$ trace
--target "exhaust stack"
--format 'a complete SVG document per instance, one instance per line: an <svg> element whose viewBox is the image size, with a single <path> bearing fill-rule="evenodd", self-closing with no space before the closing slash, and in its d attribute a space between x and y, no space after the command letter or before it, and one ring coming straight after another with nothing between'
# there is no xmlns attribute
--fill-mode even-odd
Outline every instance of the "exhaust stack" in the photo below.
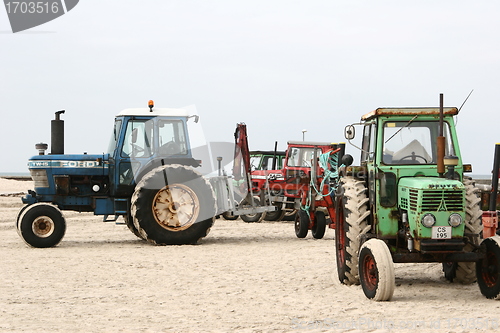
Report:
<svg viewBox="0 0 500 333"><path fill-rule="evenodd" d="M444 177L445 169L444 163L445 149L444 125L443 123L444 111L443 95L441 92L440 97L440 102L439 125L439 135L437 138L437 171L440 177Z"/></svg>
<svg viewBox="0 0 500 333"><path fill-rule="evenodd" d="M65 113L65 110L62 110L55 112L55 119L51 121L51 155L58 154L64 154L64 120L61 120L60 117L61 114Z"/></svg>

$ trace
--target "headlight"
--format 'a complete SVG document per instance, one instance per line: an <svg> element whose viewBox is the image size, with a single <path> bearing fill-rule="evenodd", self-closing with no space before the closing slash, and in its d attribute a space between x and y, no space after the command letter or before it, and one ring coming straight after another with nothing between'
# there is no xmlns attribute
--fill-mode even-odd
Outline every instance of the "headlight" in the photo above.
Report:
<svg viewBox="0 0 500 333"><path fill-rule="evenodd" d="M452 213L454 214L451 214L448 220L449 225L453 227L458 227L463 221L463 220L460 214L456 213Z"/></svg>
<svg viewBox="0 0 500 333"><path fill-rule="evenodd" d="M436 222L436 219L433 214L427 213L422 218L421 222L424 226L429 228L433 226Z"/></svg>

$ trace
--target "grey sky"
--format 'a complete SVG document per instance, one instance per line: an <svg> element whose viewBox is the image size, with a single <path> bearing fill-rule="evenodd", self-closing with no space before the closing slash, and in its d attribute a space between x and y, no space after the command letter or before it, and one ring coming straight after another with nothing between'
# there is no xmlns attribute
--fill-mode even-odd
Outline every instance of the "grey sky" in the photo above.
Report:
<svg viewBox="0 0 500 333"><path fill-rule="evenodd" d="M158 1L146 0L110 1L82 0L74 9L58 19L22 33L12 34L4 7L0 7L0 98L2 155L0 172L27 172L26 161L35 153L34 144L41 141L50 143L50 122L56 110L65 109L66 134L65 153L100 153L106 150L114 117L122 108L146 106L149 99L153 99L158 107L181 107L194 104L201 118L206 138L211 141L232 141L236 122L247 123L250 149L273 149L275 139L283 150L288 140L302 140L302 129L307 129L306 140L344 142L343 129L346 124L359 121L361 115L381 106L437 106L442 91L447 106L460 106L470 90L475 89L458 118L458 128L464 162L473 164L474 174L487 174L491 172L494 144L500 141L498 129L498 83L500 79L500 3L493 1L235 1ZM358 160L359 152L349 145L348 151Z"/></svg>

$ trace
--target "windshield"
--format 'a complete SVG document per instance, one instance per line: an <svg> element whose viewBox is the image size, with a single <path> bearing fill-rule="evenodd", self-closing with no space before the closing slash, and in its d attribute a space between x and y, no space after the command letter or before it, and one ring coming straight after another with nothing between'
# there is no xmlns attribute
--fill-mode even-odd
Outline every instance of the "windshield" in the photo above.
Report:
<svg viewBox="0 0 500 333"><path fill-rule="evenodd" d="M181 154L183 155L187 154L187 142L185 133L184 128L184 123L179 120L159 120L158 124L159 138L159 156L177 155Z"/></svg>
<svg viewBox="0 0 500 333"><path fill-rule="evenodd" d="M390 121L384 123L383 146L383 156L382 160L384 164L437 164L437 149L436 144L439 133L439 121L414 121L410 122L406 121ZM445 155L455 155L454 149L452 143L448 123L444 122L445 150Z"/></svg>
<svg viewBox="0 0 500 333"><path fill-rule="evenodd" d="M313 158L314 152L314 148L292 147L290 150L288 158L288 166L297 167L311 167L311 161ZM319 157L322 153L321 148L317 148L316 156Z"/></svg>

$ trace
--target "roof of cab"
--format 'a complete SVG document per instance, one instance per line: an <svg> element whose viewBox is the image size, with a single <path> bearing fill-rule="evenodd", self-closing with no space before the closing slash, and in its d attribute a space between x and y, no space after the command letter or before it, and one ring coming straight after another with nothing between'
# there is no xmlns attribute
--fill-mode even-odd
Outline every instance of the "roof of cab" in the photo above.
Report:
<svg viewBox="0 0 500 333"><path fill-rule="evenodd" d="M131 108L122 110L117 116L165 116L184 117L188 117L189 115L188 111L184 109L168 108L153 108L152 111L147 107L143 108Z"/></svg>
<svg viewBox="0 0 500 333"><path fill-rule="evenodd" d="M393 116L416 115L439 115L440 109L439 107L404 107L400 108L379 108L364 115L361 118L362 121L369 120L379 116ZM444 107L443 109L444 115L457 115L459 110L455 107Z"/></svg>

